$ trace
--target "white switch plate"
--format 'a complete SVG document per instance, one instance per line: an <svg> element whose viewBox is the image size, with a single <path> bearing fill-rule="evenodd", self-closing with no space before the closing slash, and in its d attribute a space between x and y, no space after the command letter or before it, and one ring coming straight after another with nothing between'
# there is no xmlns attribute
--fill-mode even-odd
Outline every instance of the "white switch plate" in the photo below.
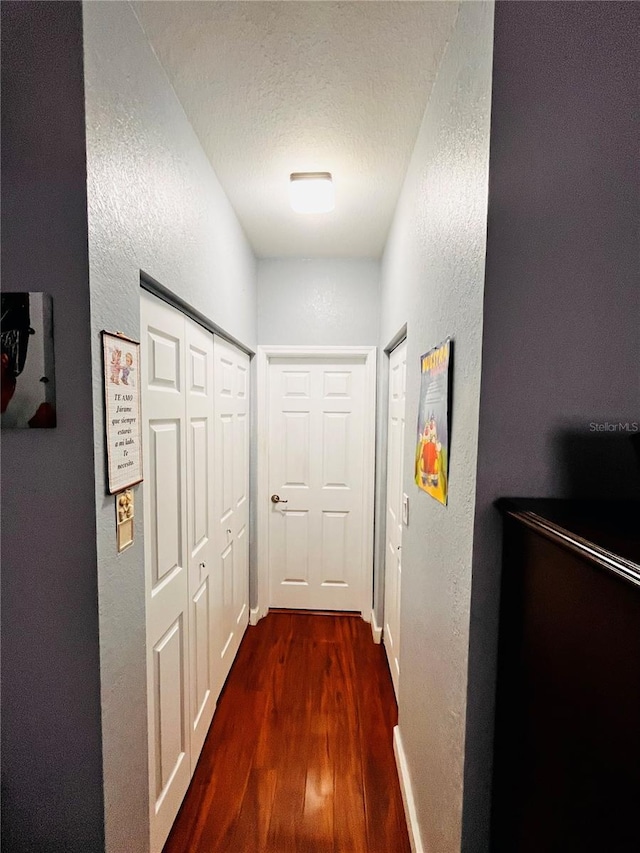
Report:
<svg viewBox="0 0 640 853"><path fill-rule="evenodd" d="M409 526L409 498L407 494L403 492L402 501L402 520L405 526Z"/></svg>

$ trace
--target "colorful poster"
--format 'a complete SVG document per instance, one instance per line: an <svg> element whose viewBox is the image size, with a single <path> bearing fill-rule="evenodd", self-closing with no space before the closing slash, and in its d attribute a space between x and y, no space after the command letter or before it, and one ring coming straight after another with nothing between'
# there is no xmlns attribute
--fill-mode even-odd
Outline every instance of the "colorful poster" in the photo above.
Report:
<svg viewBox="0 0 640 853"><path fill-rule="evenodd" d="M447 337L445 341L421 356L421 385L418 415L417 442L415 464L415 479L417 486L446 506L448 497L449 419L448 403L451 339Z"/></svg>

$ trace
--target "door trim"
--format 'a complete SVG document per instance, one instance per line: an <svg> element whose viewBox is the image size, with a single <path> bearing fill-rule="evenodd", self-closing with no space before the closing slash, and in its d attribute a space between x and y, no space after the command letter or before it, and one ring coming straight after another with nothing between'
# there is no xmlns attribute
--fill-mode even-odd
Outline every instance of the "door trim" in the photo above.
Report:
<svg viewBox="0 0 640 853"><path fill-rule="evenodd" d="M370 622L373 596L374 512L375 480L376 384L377 347L373 346L346 346L342 347L320 346L276 346L264 345L257 348L257 561L257 607L252 609L252 622L266 616L269 604L269 474L268 459L269 437L269 363L272 358L332 358L349 357L362 358L365 366L365 424L363 514L365 522L363 532L363 549L365 573L360 586L360 611L364 620Z"/></svg>

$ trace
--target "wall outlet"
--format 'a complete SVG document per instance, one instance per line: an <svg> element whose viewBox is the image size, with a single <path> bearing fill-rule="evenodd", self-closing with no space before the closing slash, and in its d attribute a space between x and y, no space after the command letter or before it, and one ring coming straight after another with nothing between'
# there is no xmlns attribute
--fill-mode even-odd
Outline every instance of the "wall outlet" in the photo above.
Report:
<svg viewBox="0 0 640 853"><path fill-rule="evenodd" d="M403 492L402 501L402 520L405 526L409 527L409 498L407 494Z"/></svg>

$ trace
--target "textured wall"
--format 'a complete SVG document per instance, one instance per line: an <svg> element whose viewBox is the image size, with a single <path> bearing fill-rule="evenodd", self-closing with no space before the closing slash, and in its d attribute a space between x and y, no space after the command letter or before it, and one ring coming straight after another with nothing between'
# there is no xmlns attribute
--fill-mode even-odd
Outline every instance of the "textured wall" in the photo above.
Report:
<svg viewBox="0 0 640 853"><path fill-rule="evenodd" d="M381 345L385 346L406 321L408 354L404 488L411 500L410 523L403 536L401 655L399 724L407 757L424 848L439 853L456 853L460 850L472 547L475 495L487 199L493 3L461 3L458 19L431 95L403 189L382 264ZM419 355L449 335L454 338L454 356L449 505L445 508L415 486L413 472L420 377Z"/></svg>
<svg viewBox="0 0 640 853"><path fill-rule="evenodd" d="M57 429L2 431L2 849L16 853L92 853L103 849L103 820L97 596L86 203L84 103L82 75L82 20L80 3L2 3L2 269L4 290L43 290L53 295L57 392Z"/></svg>
<svg viewBox="0 0 640 853"><path fill-rule="evenodd" d="M96 463L97 540L99 563L100 628L107 851L111 853L141 853L148 848L147 783L147 750L142 488L136 488L136 544L121 555L116 554L113 498L106 496L100 339L100 329L119 330L133 337L139 337L139 276L143 270L248 346L255 346L255 261L233 212L195 136L128 3L94 2L84 5L90 269Z"/></svg>
<svg viewBox="0 0 640 853"><path fill-rule="evenodd" d="M377 345L379 333L379 262L371 260L327 259L269 259L258 262L258 340L260 344L305 345Z"/></svg>
<svg viewBox="0 0 640 853"><path fill-rule="evenodd" d="M494 669L501 552L501 524L492 502L503 495L563 497L639 495L640 475L626 432L591 432L590 423L640 422L640 289L638 239L640 200L638 167L637 81L640 5L633 3L496 3L489 209L472 608L466 766L465 851L484 850L487 833L493 715Z"/></svg>
<svg viewBox="0 0 640 853"><path fill-rule="evenodd" d="M149 38L240 217L258 257L379 257L382 252L398 193L439 62L457 13L457 2L264 2L142 2L133 3ZM287 183L291 171L330 171L334 177L337 207L330 216L299 216L290 210Z"/></svg>

